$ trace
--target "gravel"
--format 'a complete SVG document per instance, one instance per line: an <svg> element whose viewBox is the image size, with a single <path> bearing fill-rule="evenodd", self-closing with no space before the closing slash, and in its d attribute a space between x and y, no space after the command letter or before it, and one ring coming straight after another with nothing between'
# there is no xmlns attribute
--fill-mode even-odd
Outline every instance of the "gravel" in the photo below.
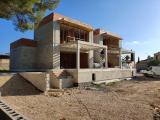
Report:
<svg viewBox="0 0 160 120"><path fill-rule="evenodd" d="M8 92L12 94L7 94L1 98L15 109L26 116L32 120L160 120L158 117L159 113L160 99L160 80L156 79L141 77L136 78L138 79L128 81L124 81L108 86L103 86L103 90L97 90L95 89L89 90L74 88L64 90L60 96L45 95L40 92L34 88L31 84L27 82L23 79L19 77L17 81L16 76L15 78L16 84L19 89L14 90L12 84L12 89L8 88ZM11 93L10 90L13 90Z"/></svg>

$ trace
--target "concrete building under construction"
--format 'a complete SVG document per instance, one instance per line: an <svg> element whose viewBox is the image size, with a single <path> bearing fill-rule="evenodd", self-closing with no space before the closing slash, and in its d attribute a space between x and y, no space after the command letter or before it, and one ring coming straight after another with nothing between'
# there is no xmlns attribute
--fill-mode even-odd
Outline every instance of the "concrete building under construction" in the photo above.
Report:
<svg viewBox="0 0 160 120"><path fill-rule="evenodd" d="M10 69L13 71L19 71L22 76L31 82L40 89L44 91L46 89L45 80L47 72L50 80L49 84L50 88L58 88L69 87L75 84L77 84L95 81L102 81L115 79L128 78L133 77L134 69L127 68L123 68L121 55L127 51L122 51L122 38L119 36L101 29L95 29L89 25L62 15L53 13L43 19L34 32L34 40L23 38L11 43L10 50L10 56L11 60ZM131 54L131 62L134 63L134 52L132 51L126 53Z"/></svg>

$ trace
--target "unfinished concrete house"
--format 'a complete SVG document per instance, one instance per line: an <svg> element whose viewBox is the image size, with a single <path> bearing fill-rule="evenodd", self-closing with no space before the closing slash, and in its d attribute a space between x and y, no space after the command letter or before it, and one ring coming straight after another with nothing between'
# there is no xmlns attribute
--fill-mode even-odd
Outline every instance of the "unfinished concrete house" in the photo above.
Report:
<svg viewBox="0 0 160 120"><path fill-rule="evenodd" d="M129 78L134 75L134 69L122 69L121 54L122 45L121 47L122 39L120 36L105 31L100 29L95 29L89 25L62 15L53 13L43 19L38 28L35 29L34 34L34 40L23 38L11 43L10 53L11 55L11 65L10 67L12 71L19 71L22 76L28 80L33 84L40 89L44 91L50 88L60 88L69 87L83 83L93 82L99 81L103 81L115 79Z"/></svg>
<svg viewBox="0 0 160 120"><path fill-rule="evenodd" d="M7 54L0 54L0 71L4 71L9 70L10 58L11 57Z"/></svg>
<svg viewBox="0 0 160 120"><path fill-rule="evenodd" d="M156 52L158 53L154 53L154 60L156 60L160 61L160 52Z"/></svg>

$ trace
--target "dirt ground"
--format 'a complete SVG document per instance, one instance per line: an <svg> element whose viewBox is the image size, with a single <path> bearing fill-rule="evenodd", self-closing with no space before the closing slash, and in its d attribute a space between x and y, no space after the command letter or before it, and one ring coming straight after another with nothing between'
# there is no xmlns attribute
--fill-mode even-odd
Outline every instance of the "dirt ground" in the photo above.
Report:
<svg viewBox="0 0 160 120"><path fill-rule="evenodd" d="M66 90L67 94L63 95L59 97L47 96L37 90L33 87L27 82L19 85L24 85L22 86L18 86L14 89L19 90L18 94L3 94L5 95L1 98L16 110L26 116L32 120L160 120L160 79L151 78L147 78L142 76L138 76L138 77L132 80L127 81L123 81L106 85L96 85L90 88L82 89L74 88ZM30 88L28 95L27 96L26 90L22 90L22 88L26 89ZM21 93L25 92L24 95ZM20 78L17 82L21 80Z"/></svg>

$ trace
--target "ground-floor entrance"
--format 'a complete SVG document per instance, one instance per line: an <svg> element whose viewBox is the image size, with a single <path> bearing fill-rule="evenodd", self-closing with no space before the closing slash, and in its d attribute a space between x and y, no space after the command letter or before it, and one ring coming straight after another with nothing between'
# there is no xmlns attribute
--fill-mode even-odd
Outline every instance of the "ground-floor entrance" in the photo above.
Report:
<svg viewBox="0 0 160 120"><path fill-rule="evenodd" d="M75 70L76 66L76 53L74 52L60 52L60 65L61 69L65 68L72 69L74 68ZM80 53L80 68L88 68L88 53Z"/></svg>

